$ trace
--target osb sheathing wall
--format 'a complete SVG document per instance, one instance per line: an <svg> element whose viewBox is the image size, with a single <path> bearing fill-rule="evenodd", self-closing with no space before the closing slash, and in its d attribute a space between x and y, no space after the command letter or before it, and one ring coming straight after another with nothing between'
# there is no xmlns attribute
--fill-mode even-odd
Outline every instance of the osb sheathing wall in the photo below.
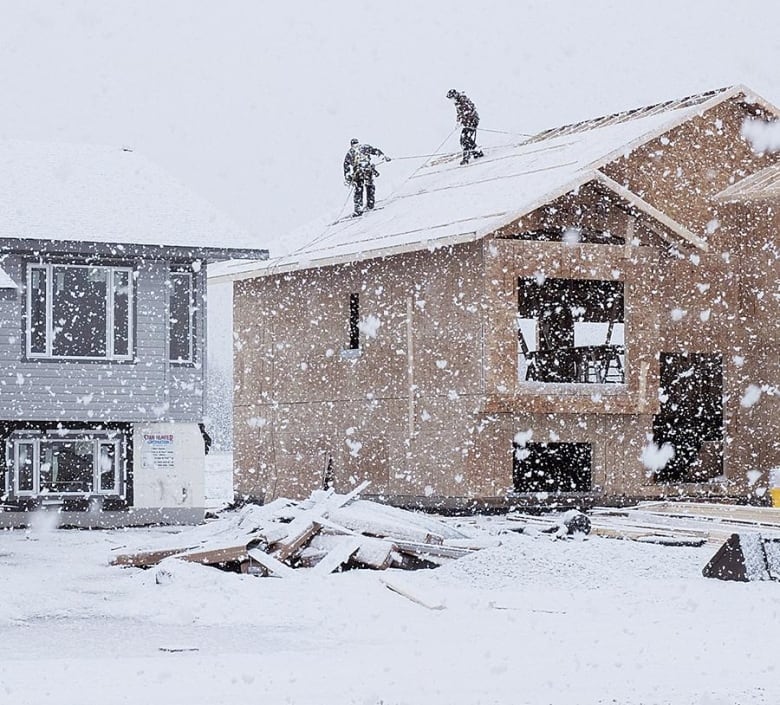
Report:
<svg viewBox="0 0 780 705"><path fill-rule="evenodd" d="M777 217L767 204L719 204L711 196L771 162L738 138L745 110L730 102L604 167L602 171L709 243L705 252L590 184L477 243L342 266L265 277L236 283L236 474L238 491L266 497L304 495L322 484L329 458L336 486L346 489L354 479L371 478L374 491L391 499L501 497L512 489L512 440L518 431L533 430L533 440L592 443L593 488L609 496L647 497L696 492L746 494L748 472L780 466L780 449L775 439L778 422L778 312ZM626 385L533 385L518 380L517 278L537 276L624 281ZM701 486L655 485L640 459L659 406L659 355L665 352L702 352L723 354L726 483ZM583 226L610 230L626 237L627 245L525 241L516 238L538 226ZM361 357L345 360L341 353L348 344L349 294L360 293L360 317L377 316L376 337L361 335ZM747 404L749 385L765 386L756 404Z"/></svg>
<svg viewBox="0 0 780 705"><path fill-rule="evenodd" d="M607 173L697 235L704 237L710 249L705 253L686 248L685 255L667 275L664 270L655 273L661 301L667 302L661 312L658 347L660 351L723 352L724 371L724 412L726 428L725 475L732 481L744 484L749 470L763 471L780 465L780 450L775 434L780 418L779 398L771 392L778 383L778 329L780 269L777 258L779 222L771 203L723 204L712 198L729 185L777 161L777 155L757 155L740 134L744 120L753 116L735 99L719 106L603 169ZM753 406L745 396L751 384L769 388Z"/></svg>
<svg viewBox="0 0 780 705"><path fill-rule="evenodd" d="M370 478L373 492L403 496L494 494L493 484L464 470L464 459L472 450L483 388L482 351L483 342L482 243L322 269L310 270L238 282L235 289L236 375L235 414L236 480L238 492L266 496L301 496L320 486L330 458L336 487L346 489L354 478ZM360 294L360 319L369 322L357 358L345 351L349 342L349 294ZM372 316L378 324L372 338Z"/></svg>

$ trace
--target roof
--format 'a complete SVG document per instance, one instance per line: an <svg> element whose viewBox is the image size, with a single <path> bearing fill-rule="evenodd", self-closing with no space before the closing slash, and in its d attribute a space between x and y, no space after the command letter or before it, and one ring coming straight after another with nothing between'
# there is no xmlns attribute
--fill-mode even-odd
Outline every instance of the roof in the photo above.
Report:
<svg viewBox="0 0 780 705"><path fill-rule="evenodd" d="M567 192L596 178L610 188L622 188L622 195L655 218L660 214L639 198L605 177L599 167L721 102L746 92L745 88L737 86L546 131L521 143L484 147L485 156L465 166L459 166L460 152L425 161L395 190L378 202L378 209L357 218L323 219L291 233L273 247L277 256L265 262L227 262L211 271L214 281L240 279L457 244L477 240ZM698 247L707 248L702 239L676 227L679 235ZM457 135L452 134L447 146L457 150ZM383 174L388 171L392 164L383 166Z"/></svg>
<svg viewBox="0 0 780 705"><path fill-rule="evenodd" d="M229 243L229 248L252 249L255 257L262 257L261 247L244 229L187 188L147 158L127 149L82 144L0 141L0 238L200 248L214 247L214 243Z"/></svg>
<svg viewBox="0 0 780 705"><path fill-rule="evenodd" d="M18 287L8 274L0 267L0 289L17 289Z"/></svg>
<svg viewBox="0 0 780 705"><path fill-rule="evenodd" d="M780 198L780 164L775 164L767 167L731 185L716 195L716 199L724 202L761 200L772 200Z"/></svg>

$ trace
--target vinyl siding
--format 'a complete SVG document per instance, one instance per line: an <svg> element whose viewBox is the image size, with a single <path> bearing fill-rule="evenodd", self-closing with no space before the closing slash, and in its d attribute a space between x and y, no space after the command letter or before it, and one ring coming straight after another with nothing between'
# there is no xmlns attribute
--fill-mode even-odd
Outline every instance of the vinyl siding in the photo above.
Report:
<svg viewBox="0 0 780 705"><path fill-rule="evenodd" d="M9 255L2 259L3 268L21 288L0 291L0 419L11 420L117 421L134 422L163 420L193 422L202 420L204 408L205 341L205 267L197 276L197 304L195 345L196 365L190 366L170 365L168 361L168 305L165 281L171 263L163 260L146 261L129 259L138 272L134 288L134 362L80 362L25 359L25 337L23 327L25 303L24 284L26 280L23 256Z"/></svg>

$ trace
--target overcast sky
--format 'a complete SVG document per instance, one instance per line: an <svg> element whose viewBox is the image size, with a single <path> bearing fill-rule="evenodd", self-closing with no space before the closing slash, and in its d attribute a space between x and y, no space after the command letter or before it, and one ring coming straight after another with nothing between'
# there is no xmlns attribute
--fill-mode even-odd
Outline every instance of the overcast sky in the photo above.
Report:
<svg viewBox="0 0 780 705"><path fill-rule="evenodd" d="M259 0L17 0L0 0L0 137L128 145L154 159L257 236L258 244L271 249L286 230L342 205L347 193L342 181L341 162L352 136L371 142L392 156L431 152L454 127L454 110L444 93L452 87L468 92L478 106L484 128L531 133L549 127L737 83L745 83L772 102L780 104L780 11L774 2L739 1L623 0L468 1L270 2Z"/></svg>

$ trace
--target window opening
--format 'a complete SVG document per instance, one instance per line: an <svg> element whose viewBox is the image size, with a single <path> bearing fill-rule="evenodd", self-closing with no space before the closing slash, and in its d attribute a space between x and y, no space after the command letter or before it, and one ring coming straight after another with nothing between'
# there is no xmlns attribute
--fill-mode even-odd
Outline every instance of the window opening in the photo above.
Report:
<svg viewBox="0 0 780 705"><path fill-rule="evenodd" d="M193 273L189 271L171 271L169 287L170 292L169 301L169 361L180 363L194 363L194 323L195 301L194 278Z"/></svg>
<svg viewBox="0 0 780 705"><path fill-rule="evenodd" d="M723 472L723 383L722 356L718 354L684 353L662 353L660 357L660 410L653 419L653 440L656 445L671 444L675 454L655 476L656 482L703 482L721 476Z"/></svg>
<svg viewBox="0 0 780 705"><path fill-rule="evenodd" d="M623 282L591 280L579 280L520 278L518 284L518 373L521 381L603 384L625 384L624 300Z"/></svg>
<svg viewBox="0 0 780 705"><path fill-rule="evenodd" d="M591 490L592 474L592 451L590 443L534 443L520 444L514 443L513 483L515 491L524 493L535 492L585 492Z"/></svg>
<svg viewBox="0 0 780 705"><path fill-rule="evenodd" d="M360 348L359 325L359 318L360 314L359 307L359 293L351 293L349 301L349 349L356 350Z"/></svg>

